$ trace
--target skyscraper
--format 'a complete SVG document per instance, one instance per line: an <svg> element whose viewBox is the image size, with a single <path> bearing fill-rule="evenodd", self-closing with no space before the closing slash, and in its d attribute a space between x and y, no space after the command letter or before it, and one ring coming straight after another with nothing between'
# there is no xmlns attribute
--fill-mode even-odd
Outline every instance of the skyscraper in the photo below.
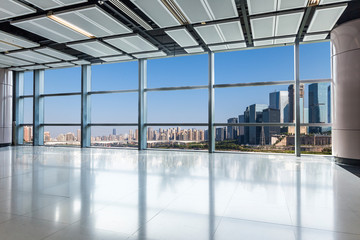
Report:
<svg viewBox="0 0 360 240"><path fill-rule="evenodd" d="M239 144L243 144L244 142L244 126L239 126L239 134L238 141L239 139ZM239 115L238 118L238 123L242 123L246 122L244 120L244 115Z"/></svg>
<svg viewBox="0 0 360 240"><path fill-rule="evenodd" d="M278 123L280 120L281 113L280 109L268 108L263 110L263 122L266 123ZM276 134L280 134L280 126L274 126L268 127L270 126L266 126L264 127L265 143L267 145L271 144L271 137Z"/></svg>
<svg viewBox="0 0 360 240"><path fill-rule="evenodd" d="M293 83L292 85L289 85L288 90L288 99L289 107L288 109L289 113L289 122L295 122L295 91ZM300 84L300 90L299 88L300 96L300 122L303 123L305 122L304 103L304 93L305 91L304 84Z"/></svg>
<svg viewBox="0 0 360 240"><path fill-rule="evenodd" d="M77 129L77 141L80 142L81 140L81 130L79 129Z"/></svg>
<svg viewBox="0 0 360 240"><path fill-rule="evenodd" d="M216 133L215 137L216 135L215 140L218 141L223 141L225 139L226 133L226 129L225 127L223 128L216 128Z"/></svg>
<svg viewBox="0 0 360 240"><path fill-rule="evenodd" d="M226 139L232 140L237 138L238 127L236 126L227 126L227 134ZM238 118L230 118L226 121L229 123L238 123Z"/></svg>
<svg viewBox="0 0 360 240"><path fill-rule="evenodd" d="M118 135L116 133L116 129L114 127L113 131L113 135Z"/></svg>
<svg viewBox="0 0 360 240"><path fill-rule="evenodd" d="M309 85L309 123L327 123L328 121L328 96L329 92L328 91L329 83L314 83ZM322 132L322 128L320 127L310 127L309 130L310 133L320 133Z"/></svg>
<svg viewBox="0 0 360 240"><path fill-rule="evenodd" d="M289 122L289 102L288 91L277 91L269 94L269 108L274 109L279 109L280 111L280 123Z"/></svg>
<svg viewBox="0 0 360 240"><path fill-rule="evenodd" d="M262 123L263 111L264 109L268 108L268 105L264 104L255 104L248 106L245 112L244 113L244 117L245 123ZM260 126L247 126L249 127L245 127L245 143L250 144L256 145L259 144L260 140L261 128Z"/></svg>

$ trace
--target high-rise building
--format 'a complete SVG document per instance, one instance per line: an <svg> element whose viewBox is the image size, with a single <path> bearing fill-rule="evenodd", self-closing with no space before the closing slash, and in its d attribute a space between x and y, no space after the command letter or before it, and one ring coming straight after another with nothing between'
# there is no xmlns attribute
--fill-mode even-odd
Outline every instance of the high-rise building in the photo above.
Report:
<svg viewBox="0 0 360 240"><path fill-rule="evenodd" d="M329 83L314 83L309 85L309 123L327 123L328 121L328 91ZM310 133L321 133L322 131L322 127L310 127L309 130Z"/></svg>
<svg viewBox="0 0 360 240"><path fill-rule="evenodd" d="M81 140L81 130L79 129L77 129L77 141L80 142Z"/></svg>
<svg viewBox="0 0 360 240"><path fill-rule="evenodd" d="M65 140L67 141L71 141L69 142L75 141L75 137L74 133L70 132L65 135Z"/></svg>
<svg viewBox="0 0 360 240"><path fill-rule="evenodd" d="M279 109L268 108L264 110L263 111L263 122L266 123L277 123L280 121L281 115L281 110ZM273 135L280 134L280 126L274 126L268 127L270 126L265 126L264 129L265 144L269 145L270 143L271 145L271 138Z"/></svg>
<svg viewBox="0 0 360 240"><path fill-rule="evenodd" d="M225 127L223 128L216 128L216 132L215 139L217 141L224 141L226 134L226 129Z"/></svg>
<svg viewBox="0 0 360 240"><path fill-rule="evenodd" d="M288 122L295 122L295 91L293 83L292 85L289 85L288 90L288 109L289 117ZM300 121L301 123L305 123L304 103L304 93L305 91L304 84L300 84L299 95L300 93L300 103L299 101L300 107Z"/></svg>
<svg viewBox="0 0 360 240"><path fill-rule="evenodd" d="M23 130L24 134L24 141L27 142L31 142L32 140L32 127L30 126L24 126Z"/></svg>
<svg viewBox="0 0 360 240"><path fill-rule="evenodd" d="M251 104L253 105L248 106L245 112L244 113L244 119L245 123L262 123L262 118L263 110L269 107L265 104ZM248 126L244 128L245 132L245 140L244 138L246 144L258 145L260 141L261 127L259 126Z"/></svg>
<svg viewBox="0 0 360 240"><path fill-rule="evenodd" d="M45 142L49 142L50 140L50 132L44 132L44 140Z"/></svg>
<svg viewBox="0 0 360 240"><path fill-rule="evenodd" d="M274 109L279 109L280 111L280 122L282 123L289 122L289 102L288 91L277 91L269 94L269 108Z"/></svg>
<svg viewBox="0 0 360 240"><path fill-rule="evenodd" d="M227 132L226 139L232 140L237 138L238 127L236 126L227 126ZM229 118L227 121L227 123L238 123L238 118Z"/></svg>
<svg viewBox="0 0 360 240"><path fill-rule="evenodd" d="M115 127L112 131L113 136L114 135L118 135L116 134L116 130Z"/></svg>
<svg viewBox="0 0 360 240"><path fill-rule="evenodd" d="M244 126L239 126L238 129L239 131L238 136L238 140L239 144L243 144L244 142ZM239 115L238 118L238 123L243 123L245 122L244 117L244 115Z"/></svg>

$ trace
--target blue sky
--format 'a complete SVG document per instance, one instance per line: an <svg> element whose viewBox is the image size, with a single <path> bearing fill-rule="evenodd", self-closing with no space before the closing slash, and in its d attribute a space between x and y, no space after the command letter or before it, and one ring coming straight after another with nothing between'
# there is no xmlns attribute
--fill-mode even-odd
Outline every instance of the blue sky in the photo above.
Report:
<svg viewBox="0 0 360 240"><path fill-rule="evenodd" d="M227 83L293 80L293 46L247 50L215 54L215 83ZM207 123L207 111L208 95L206 90L185 90L181 91L157 92L148 92L148 122L184 122ZM208 56L205 54L192 56L150 60L148 62L148 88L206 85L208 81ZM243 112L248 105L255 103L268 104L268 93L277 90L287 90L287 86L268 86L264 87L228 88L215 90L215 122L224 122L231 117L235 117ZM122 94L92 95L92 122L102 122L137 123L137 93L126 93ZM92 67L92 90L111 90L134 89L138 88L138 63L133 62L98 65ZM330 78L330 43L305 44L300 45L300 78L305 79ZM45 121L49 123L80 123L80 96L45 98ZM71 68L45 71L45 93L71 92L79 92L81 87L81 68ZM32 108L32 100L28 99L25 103L25 122L31 122ZM25 76L25 94L32 94L32 75L29 71ZM53 137L62 132L75 131L76 128L60 128L50 128ZM109 134L112 128L93 128L93 135ZM127 128L118 128L118 132L127 132Z"/></svg>

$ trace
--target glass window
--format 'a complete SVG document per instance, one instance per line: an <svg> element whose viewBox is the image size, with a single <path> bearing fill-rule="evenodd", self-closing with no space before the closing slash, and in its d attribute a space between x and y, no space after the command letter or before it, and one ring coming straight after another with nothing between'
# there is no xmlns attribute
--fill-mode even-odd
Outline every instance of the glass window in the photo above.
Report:
<svg viewBox="0 0 360 240"><path fill-rule="evenodd" d="M33 122L33 98L24 98L24 118L23 123L28 124L32 124Z"/></svg>
<svg viewBox="0 0 360 240"><path fill-rule="evenodd" d="M95 126L97 127L91 127L91 146L104 147L138 147L138 130L137 126L129 126L125 127L113 126L99 126L101 127Z"/></svg>
<svg viewBox="0 0 360 240"><path fill-rule="evenodd" d="M81 142L81 134L80 125L78 126L45 126L44 129L44 143L45 145L58 146L80 146Z"/></svg>
<svg viewBox="0 0 360 240"><path fill-rule="evenodd" d="M149 60L147 69L148 71L148 88L171 87L185 86L208 85L208 57L207 53L202 55L198 55L178 57L166 58L161 59Z"/></svg>
<svg viewBox="0 0 360 240"><path fill-rule="evenodd" d="M293 85L278 85L274 86L239 87L231 88L219 88L215 89L215 123L236 123L240 121L240 123L245 121L282 123L293 122L293 115L291 113L294 108L294 101L292 101L294 94ZM243 117L252 113L251 119L247 120Z"/></svg>
<svg viewBox="0 0 360 240"><path fill-rule="evenodd" d="M259 82L277 81L294 80L294 75L293 71L294 67L294 46L286 46L284 47L277 47L258 49L229 52L217 53L215 55L215 84L229 84L236 83Z"/></svg>
<svg viewBox="0 0 360 240"><path fill-rule="evenodd" d="M92 66L92 81L91 85L92 91L102 91L119 90L123 90L138 89L138 64L137 60L132 62L116 63L112 64L96 65Z"/></svg>
<svg viewBox="0 0 360 240"><path fill-rule="evenodd" d="M91 122L94 123L137 123L138 119L138 93L118 93L114 94L95 94L91 96Z"/></svg>
<svg viewBox="0 0 360 240"><path fill-rule="evenodd" d="M182 90L170 91L148 92L147 95L147 102L148 110L147 115L148 119L148 123L207 123L208 119L208 93L207 89L201 89L197 90Z"/></svg>
<svg viewBox="0 0 360 240"><path fill-rule="evenodd" d="M301 153L306 154L312 154L331 155L332 153L332 128L327 126L310 126L312 127L301 126L301 138L300 136L301 144ZM294 144L294 139L289 139L289 144L295 145Z"/></svg>
<svg viewBox="0 0 360 240"><path fill-rule="evenodd" d="M172 126L170 127L166 126L162 127L153 127L149 126L147 129L147 147L150 148L176 149L199 150L204 150L208 149L208 132L207 127L198 126L196 127L192 127Z"/></svg>
<svg viewBox="0 0 360 240"><path fill-rule="evenodd" d="M330 42L321 42L323 43L301 44L300 47L300 79L304 80L307 79L327 79L331 78L331 73Z"/></svg>
<svg viewBox="0 0 360 240"><path fill-rule="evenodd" d="M44 109L45 113L44 120L45 123L81 123L81 96L62 96L60 97L45 97L44 102Z"/></svg>
<svg viewBox="0 0 360 240"><path fill-rule="evenodd" d="M24 95L33 95L33 71L29 71L24 73Z"/></svg>
<svg viewBox="0 0 360 240"><path fill-rule="evenodd" d="M73 67L69 68L45 70L45 77L44 90L45 94L60 93L81 92L81 67Z"/></svg>

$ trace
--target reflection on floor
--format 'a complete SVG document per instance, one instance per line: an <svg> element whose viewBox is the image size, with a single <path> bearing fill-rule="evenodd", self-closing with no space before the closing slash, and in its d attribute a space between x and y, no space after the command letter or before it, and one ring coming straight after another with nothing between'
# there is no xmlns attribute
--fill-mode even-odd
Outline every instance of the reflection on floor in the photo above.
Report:
<svg viewBox="0 0 360 240"><path fill-rule="evenodd" d="M202 152L145 151L110 149L93 149L34 147L9 147L0 149L0 239L23 240L49 240L130 239L199 240L203 239L220 240L242 239L281 240L293 239L306 240L360 240L360 179L333 163L330 157L306 156L299 159L292 156L281 155L241 154L222 153L210 154Z"/></svg>

